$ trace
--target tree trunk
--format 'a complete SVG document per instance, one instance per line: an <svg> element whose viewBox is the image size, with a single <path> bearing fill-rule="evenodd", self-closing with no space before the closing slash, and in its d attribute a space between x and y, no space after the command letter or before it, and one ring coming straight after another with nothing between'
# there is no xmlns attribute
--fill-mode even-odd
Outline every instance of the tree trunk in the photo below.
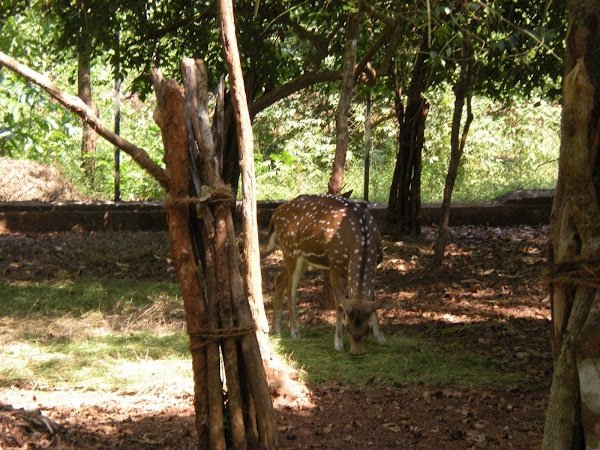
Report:
<svg viewBox="0 0 600 450"><path fill-rule="evenodd" d="M348 14L346 30L346 44L344 53L343 72L343 76L338 107L336 113L336 148L331 177L328 184L328 192L334 194L340 194L343 185L344 175L344 169L348 147L349 136L348 123L348 118L353 90L355 82L355 73L354 68L356 63L357 41L359 22L359 12L352 12Z"/></svg>
<svg viewBox="0 0 600 450"><path fill-rule="evenodd" d="M425 122L429 111L429 106L425 101L422 95L426 86L426 77L425 62L429 53L427 36L423 34L419 51L413 68L411 80L407 94L406 110L402 101L402 90L396 78L394 87L396 114L399 127L398 142L398 149L388 202L387 221L391 224L399 224L399 231L403 234L415 236L420 235L420 224L418 218L421 207L420 191L421 163L421 156L424 139Z"/></svg>
<svg viewBox="0 0 600 450"><path fill-rule="evenodd" d="M204 362L193 366L196 390L197 427L199 436L199 448L224 449L229 441L238 449L277 447L277 427L260 351L255 332L256 328L240 269L240 261L233 224L231 205L235 198L220 177L215 156L213 132L209 123L207 110L208 98L206 72L202 63L187 59L182 62L185 95L181 96L181 89L172 81L164 81L154 72L158 103L155 117L160 126L168 153L176 152L178 157L169 156L167 168L170 180L167 207L170 212L169 227L175 260L186 263L177 265L184 299L193 361ZM171 105L161 101L161 90L173 84L179 89L177 98ZM224 387L223 372L226 376L226 393L230 427L225 429ZM176 228L175 213L188 220L186 230L181 226ZM203 286L204 297L195 295L196 286ZM190 171L184 164L189 160L191 164ZM200 267L195 266L196 259L202 263ZM186 307L186 299L194 300ZM191 206L194 213L190 216L188 210ZM179 163L174 169L169 166L174 163Z"/></svg>
<svg viewBox="0 0 600 450"><path fill-rule="evenodd" d="M87 18L87 1L81 0L80 9L82 29L79 37L78 60L78 95L81 99L94 113L97 117L98 114L94 104L92 94L91 69L93 45ZM94 186L95 158L97 135L93 128L84 120L82 125L83 129L82 143L81 147L82 167L87 180L90 186Z"/></svg>
<svg viewBox="0 0 600 450"><path fill-rule="evenodd" d="M472 89L473 49L468 31L463 38L461 66L458 80L454 86L455 100L451 133L451 154L448 172L445 184L443 200L441 207L441 216L439 224L437 241L435 245L435 250L432 262L432 268L438 268L442 263L449 230L449 220L451 199L462 156L473 117L471 105ZM465 102L467 106L467 115L461 134L460 130ZM469 14L463 2L463 14Z"/></svg>
<svg viewBox="0 0 600 450"><path fill-rule="evenodd" d="M348 147L349 137L348 119L355 80L355 71L357 48L357 39L359 24L359 12L353 12L348 14L346 26L346 41L343 59L342 80L338 105L336 112L336 146L331 175L328 184L328 193L339 195L343 186L344 176L344 169ZM322 280L322 308L335 310L336 306L329 277L326 273L321 276Z"/></svg>
<svg viewBox="0 0 600 450"><path fill-rule="evenodd" d="M242 178L243 242L243 255L246 272L248 295L254 318L257 325L257 336L264 359L269 360L273 354L268 336L269 330L262 294L262 281L260 267L260 253L258 233L255 180L253 136L242 70L238 51L234 20L233 7L231 0L218 0L220 22L221 38L230 81L231 97L235 118L238 142L240 167Z"/></svg>
<svg viewBox="0 0 600 450"><path fill-rule="evenodd" d="M600 448L600 339L600 281L597 276L600 257L600 206L598 202L600 173L600 159L598 155L600 144L600 67L596 56L600 51L600 33L597 26L600 21L600 9L596 0L576 0L569 3L569 24L566 42L565 77L563 85L563 103L558 183L550 221L550 259L552 264L550 293L552 302L552 345L555 358L552 384L546 418L542 449L582 448Z"/></svg>
<svg viewBox="0 0 600 450"><path fill-rule="evenodd" d="M121 123L121 85L122 83L120 71L120 34L117 30L115 38L115 52L114 83L114 132L116 135L120 135ZM121 161L120 148L115 146L114 151L114 201L118 203L121 199Z"/></svg>
<svg viewBox="0 0 600 450"><path fill-rule="evenodd" d="M364 172L363 195L364 200L368 202L369 200L370 169L371 139L372 122L371 105L371 97L369 92L366 99L365 122L364 152Z"/></svg>

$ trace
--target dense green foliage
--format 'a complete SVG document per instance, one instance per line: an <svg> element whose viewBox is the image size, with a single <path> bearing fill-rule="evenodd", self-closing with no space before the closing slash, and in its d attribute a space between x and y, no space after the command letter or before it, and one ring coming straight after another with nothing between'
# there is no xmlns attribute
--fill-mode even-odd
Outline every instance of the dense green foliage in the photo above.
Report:
<svg viewBox="0 0 600 450"><path fill-rule="evenodd" d="M488 200L513 189L553 188L556 181L558 167L560 106L542 99L524 99L506 106L482 97L476 97L473 103L474 120L468 138L455 187L453 197L456 201L467 201ZM440 201L443 193L445 176L447 172L450 149L449 139L452 110L451 97L442 91L433 92L432 110L427 123L423 165L422 194L424 201Z"/></svg>
<svg viewBox="0 0 600 450"><path fill-rule="evenodd" d="M105 124L113 123L113 79L119 62L119 73L125 75L121 135L146 150L157 163L162 160L162 142L152 116L153 102L149 92L148 68L159 64L166 76L179 77L178 63L183 55L206 58L212 84L223 71L214 3L170 0L117 3L106 0L89 0L84 15L77 3L16 0L9 2L10 18L3 24L0 49L56 80L57 84L72 93L76 92L77 34L92 20L95 64L92 71L95 101ZM472 2L472 29L477 47L475 119L454 195L455 200L485 200L510 189L553 186L556 171L558 108L532 97L532 92L553 93L560 73L561 37L564 31L563 2L548 2L541 7L525 2L494 1L487 4ZM375 12L364 13L358 45L360 57L380 36L388 38L372 52L372 63L382 77L374 88L359 84L354 103L345 190L353 189L355 197L363 194L363 163L364 97L369 90L374 98L375 120L391 115L392 62L401 84L409 82L414 56L426 31L432 33L427 65L427 98L432 107L426 126L422 194L424 202L440 200L448 160L452 99L451 86L456 74L455 66L461 33L467 32L454 2L441 2L428 14L422 3L402 3L383 0L371 3ZM250 98L259 101L287 82L304 74L332 72L340 68L347 1L341 9L331 2L308 1L299 5L289 1L236 2L238 34ZM335 146L336 83L320 83L298 92L259 113L255 123L258 199L285 199L301 192L324 192ZM88 196L103 199L113 198L113 147L99 139L94 185L84 178L80 153L81 121L8 71L0 69L0 156L28 158L57 165ZM393 119L381 122L373 131L370 200L382 202L387 200L397 147L397 130ZM160 186L123 155L122 176L123 200L162 199ZM396 29L394 40L387 33ZM392 48L385 42L397 42Z"/></svg>
<svg viewBox="0 0 600 450"><path fill-rule="evenodd" d="M553 187L556 178L558 149L559 107L543 100L524 100L505 106L482 97L475 100L475 118L467 145L454 196L457 201L487 200L515 188ZM319 102L317 92L284 100L259 115L254 124L258 199L288 199L301 193L326 191L335 145L335 127L334 120L335 96L329 96ZM92 187L87 184L80 167L79 150L82 126L78 120L44 95L7 72L1 72L0 80L0 110L4 111L3 130L0 134L0 155L18 158L26 158L57 165L84 193L100 199L111 200L113 188L113 147L101 140L98 147L96 184ZM440 89L429 94L432 106L426 128L426 146L423 157L422 197L425 202L440 202L449 158L449 140L453 98L449 90ZM370 201L386 202L397 146L394 119L388 119L373 130L372 139ZM162 144L159 131L152 118L153 103L133 96L123 101L122 134L151 153L158 163L162 157ZM364 106L357 95L355 102L344 190L353 190L356 197L363 193L364 148ZM124 200L162 199L163 193L158 185L124 154L122 166L122 187ZM102 117L109 124L112 119L111 79L105 70L98 74L100 95L97 100ZM383 109L378 115L389 115L389 109Z"/></svg>
<svg viewBox="0 0 600 450"><path fill-rule="evenodd" d="M80 118L49 98L44 92L7 70L0 70L0 156L33 160L57 166L82 192L93 198L111 200L113 190L113 168L114 148L104 140L99 140L96 155L97 174L93 187L85 178L81 168L81 144L82 128ZM53 58L39 59L39 55L50 42L43 38L53 35L48 22L32 16L14 16L5 24L3 36L0 40L0 48L36 70L47 74L61 88L72 94L77 93L76 78L76 65L72 59L62 62ZM153 102L143 102L133 93L122 100L121 117L121 135L148 151L155 161L160 162L162 158L162 143L159 130L152 118ZM137 166L127 155L123 155L121 167L123 200L161 199L163 195L160 186ZM113 104L113 80L109 65L99 60L93 69L95 101L102 121L108 125L114 121ZM25 27L29 28L30 33L18 32Z"/></svg>
<svg viewBox="0 0 600 450"><path fill-rule="evenodd" d="M454 198L459 201L488 200L513 189L552 188L556 180L559 143L559 107L543 99L521 100L507 106L479 96L474 103L475 116L455 190ZM301 193L326 191L335 145L335 126L333 122L335 97L323 99L316 93L287 100L279 107L271 107L255 121L257 184L260 199L289 199ZM425 202L441 202L450 153L450 130L453 97L449 89L441 88L430 92L427 96L432 106L426 125L426 143L423 156L422 195ZM391 179L397 146L395 120L389 119L377 126L372 133L371 173L369 195L371 202L386 202ZM364 166L364 108L358 95L354 105L351 137L344 191L353 190L355 196L362 197ZM389 116L390 110L386 108L375 113L380 117Z"/></svg>

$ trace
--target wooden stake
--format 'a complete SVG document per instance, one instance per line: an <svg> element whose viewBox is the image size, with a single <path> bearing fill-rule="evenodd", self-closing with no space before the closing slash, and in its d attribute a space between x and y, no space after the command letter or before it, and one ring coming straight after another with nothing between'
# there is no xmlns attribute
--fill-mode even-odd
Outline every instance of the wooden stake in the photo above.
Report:
<svg viewBox="0 0 600 450"><path fill-rule="evenodd" d="M171 248L181 287L192 356L192 365L194 376L194 381L196 424L200 449L210 450L208 434L207 356L203 341L199 336L199 332L206 329L207 321L205 302L199 280L189 229L189 206L173 200L188 197L188 152L183 103L183 91L174 80L163 80L158 73L154 71L153 76L157 97L157 107L154 113L155 120L161 129L166 154L168 185L166 207L167 211Z"/></svg>

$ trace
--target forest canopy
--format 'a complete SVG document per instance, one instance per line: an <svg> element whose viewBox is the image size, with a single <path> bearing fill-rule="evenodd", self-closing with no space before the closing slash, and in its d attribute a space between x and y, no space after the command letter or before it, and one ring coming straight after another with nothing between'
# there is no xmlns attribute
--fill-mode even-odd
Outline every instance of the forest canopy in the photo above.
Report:
<svg viewBox="0 0 600 450"><path fill-rule="evenodd" d="M440 201L448 162L453 83L457 75L461 36L471 32L475 46L475 76L473 81L475 120L458 177L455 198L461 200L486 200L515 188L551 187L555 181L558 144L558 109L555 103L562 59L565 22L563 2L548 2L541 7L525 2L469 2L471 25L467 31L456 2L379 2L363 2L357 45L357 72L363 67L352 101L345 187L359 195L363 192L365 106L367 97L371 98L373 126L369 192L372 201L387 201L397 149L397 124L394 119L394 85L406 96L416 57L425 41L423 94L430 105L423 156L422 196L425 201ZM212 90L225 72L221 56L213 2L162 1L158 2L62 1L3 1L0 49L50 77L69 92L78 92L77 60L83 51L90 51L92 95L100 118L109 125L114 121L114 79L122 80L121 134L148 151L154 161L161 163L162 149L158 130L151 117L154 101L150 95L149 68L159 66L165 75L179 79L179 63L182 55L205 59ZM300 192L323 192L335 145L334 117L342 62L345 16L354 3L315 2L243 1L235 2L240 51L254 120L256 166L260 199L287 199ZM1 156L32 159L57 165L74 182L93 198L110 199L113 191L113 148L101 140L93 156L81 154L82 122L15 75L5 70L0 72L0 102L3 113L0 132ZM124 157L121 176L124 199L161 199L162 189ZM86 158L95 159L94 183L81 168Z"/></svg>

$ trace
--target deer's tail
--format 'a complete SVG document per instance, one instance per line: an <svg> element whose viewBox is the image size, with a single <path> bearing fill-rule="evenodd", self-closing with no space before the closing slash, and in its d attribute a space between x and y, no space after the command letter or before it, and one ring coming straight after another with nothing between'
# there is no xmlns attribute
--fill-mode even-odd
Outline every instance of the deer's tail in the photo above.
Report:
<svg viewBox="0 0 600 450"><path fill-rule="evenodd" d="M274 250L278 243L278 238L277 233L275 229L274 223L274 219L272 217L271 220L269 224L268 231L269 241L268 239L267 253L273 252L272 251Z"/></svg>

